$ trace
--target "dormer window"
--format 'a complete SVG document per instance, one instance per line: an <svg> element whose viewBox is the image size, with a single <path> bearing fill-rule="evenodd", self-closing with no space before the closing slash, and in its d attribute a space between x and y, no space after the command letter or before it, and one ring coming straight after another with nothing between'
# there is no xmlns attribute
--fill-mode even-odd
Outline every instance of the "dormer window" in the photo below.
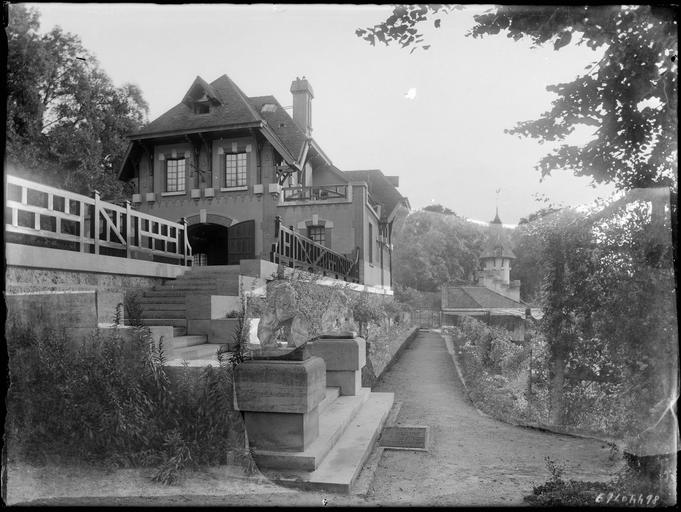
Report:
<svg viewBox="0 0 681 512"><path fill-rule="evenodd" d="M182 100L182 101L194 114L199 115L209 114L213 107L223 105L220 99L216 94L211 85L207 83L198 76Z"/></svg>
<svg viewBox="0 0 681 512"><path fill-rule="evenodd" d="M210 111L210 99L205 93L195 100L194 105L194 114L208 114Z"/></svg>
<svg viewBox="0 0 681 512"><path fill-rule="evenodd" d="M210 111L210 106L209 102L198 102L194 104L194 110L195 114L208 114Z"/></svg>

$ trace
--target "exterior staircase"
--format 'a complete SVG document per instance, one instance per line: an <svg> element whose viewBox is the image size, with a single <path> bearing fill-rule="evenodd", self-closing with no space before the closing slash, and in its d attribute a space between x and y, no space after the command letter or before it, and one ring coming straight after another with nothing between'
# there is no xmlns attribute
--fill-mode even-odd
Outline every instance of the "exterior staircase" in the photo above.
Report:
<svg viewBox="0 0 681 512"><path fill-rule="evenodd" d="M200 296L216 296L239 297L239 266L194 267L178 278L144 291L143 295L140 299L142 324L146 326L169 326L173 328L173 339L166 346L167 354L170 360L207 363L214 362L216 352L220 344L207 342L207 335L188 331L188 304Z"/></svg>
<svg viewBox="0 0 681 512"><path fill-rule="evenodd" d="M386 421L394 401L394 393L376 393L358 383L359 388L349 394L343 394L340 387L326 386L324 399L318 404L318 434L303 451L279 451L254 448L254 458L262 473L281 485L317 491L343 493L350 493ZM145 291L141 300L143 325L173 327L173 339L165 345L169 367L177 367L186 363L191 367L202 367L216 363L216 353L221 344L209 343L206 335L191 331L197 308L210 306L215 296L239 298L239 266L194 267L179 278ZM358 355L364 351L363 341ZM363 360L357 367L363 366Z"/></svg>
<svg viewBox="0 0 681 512"><path fill-rule="evenodd" d="M319 436L302 452L280 452L254 449L254 459L264 475L281 485L313 491L323 491L347 494L351 492L359 474L384 426L394 402L394 394L371 392L370 388L361 388L358 394L354 396L339 395L339 387L326 387L326 398L319 405Z"/></svg>

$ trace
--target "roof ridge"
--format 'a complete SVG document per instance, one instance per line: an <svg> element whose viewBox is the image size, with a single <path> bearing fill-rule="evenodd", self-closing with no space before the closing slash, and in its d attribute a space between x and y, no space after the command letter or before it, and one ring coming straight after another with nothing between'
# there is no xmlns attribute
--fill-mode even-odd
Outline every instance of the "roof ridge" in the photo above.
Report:
<svg viewBox="0 0 681 512"><path fill-rule="evenodd" d="M238 86L227 74L223 74L212 82L209 84L212 86L221 79L225 78L234 89L241 100L249 111L257 121L265 121L253 108L251 104L248 100L248 98L245 94Z"/></svg>

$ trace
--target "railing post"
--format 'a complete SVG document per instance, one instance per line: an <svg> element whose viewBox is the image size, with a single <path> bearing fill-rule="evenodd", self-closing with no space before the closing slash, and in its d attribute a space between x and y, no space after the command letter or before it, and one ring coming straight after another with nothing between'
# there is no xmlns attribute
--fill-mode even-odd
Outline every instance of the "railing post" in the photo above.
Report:
<svg viewBox="0 0 681 512"><path fill-rule="evenodd" d="M99 255L100 235L100 193L95 190L94 193L94 217L93 221L94 229L94 240L95 254Z"/></svg>
<svg viewBox="0 0 681 512"><path fill-rule="evenodd" d="M87 249L85 240L86 218L86 209L87 207L85 203L81 201L78 202L79 209L79 213L80 219L79 218L80 225L79 229L80 241L80 252L87 252L86 249ZM66 198L67 205L70 199ZM69 207L70 210L70 204Z"/></svg>
<svg viewBox="0 0 681 512"><path fill-rule="evenodd" d="M183 262L184 266L187 266L187 249L188 243L187 222L187 218L183 217L181 221L181 223L183 227L183 238L184 238L182 243L183 247Z"/></svg>
<svg viewBox="0 0 681 512"><path fill-rule="evenodd" d="M131 258L131 245L132 234L131 236L132 231L131 204L129 200L125 200L126 212L126 238L125 236L126 242L126 258Z"/></svg>
<svg viewBox="0 0 681 512"><path fill-rule="evenodd" d="M281 222L281 218L280 216L276 216L275 219L275 233L274 235L275 239L279 237Z"/></svg>

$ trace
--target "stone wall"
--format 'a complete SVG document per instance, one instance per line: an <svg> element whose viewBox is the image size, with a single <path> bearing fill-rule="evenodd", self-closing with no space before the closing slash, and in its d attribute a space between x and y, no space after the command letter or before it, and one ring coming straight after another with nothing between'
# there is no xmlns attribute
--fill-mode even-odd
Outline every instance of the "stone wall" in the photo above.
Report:
<svg viewBox="0 0 681 512"><path fill-rule="evenodd" d="M390 328L383 332L372 337L370 333L367 343L367 362L362 371L362 386L368 387L372 387L386 370L397 360L401 352L417 335L419 328L411 324L408 324L403 327L399 325Z"/></svg>
<svg viewBox="0 0 681 512"><path fill-rule="evenodd" d="M95 292L96 302L95 306L97 323L112 323L114 317L117 304L124 302L125 294L136 290L149 288L161 284L167 279L158 277L131 276L120 274L108 274L96 272L82 272L51 269L39 269L15 266L7 266L5 275L6 289L7 294L20 294L42 292ZM68 309L67 304L56 301L53 305L57 308L62 306ZM8 316L12 314L11 304L8 303ZM72 313L75 319L76 313Z"/></svg>

